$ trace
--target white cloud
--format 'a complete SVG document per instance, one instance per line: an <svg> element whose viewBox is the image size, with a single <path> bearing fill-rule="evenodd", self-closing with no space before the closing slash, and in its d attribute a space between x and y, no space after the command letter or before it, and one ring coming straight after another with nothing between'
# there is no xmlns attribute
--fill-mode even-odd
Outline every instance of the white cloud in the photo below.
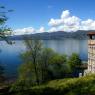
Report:
<svg viewBox="0 0 95 95"><path fill-rule="evenodd" d="M48 24L49 25L51 26L51 30L52 28L52 27L57 29L55 30L64 31L68 31L66 32L70 31L68 32L72 31L83 30L95 30L95 20L89 19L85 20L85 21L76 16L72 16L69 10L66 10L62 12L61 17L62 18L56 19L52 19L54 18L50 19L50 20Z"/></svg>
<svg viewBox="0 0 95 95"><path fill-rule="evenodd" d="M70 16L70 14L69 10L65 10L67 11L63 11L60 19L52 19L54 18L50 19L50 20L48 24L52 27L60 26L63 25L67 27L73 27L77 25L77 27L80 23L81 19L75 16Z"/></svg>
<svg viewBox="0 0 95 95"><path fill-rule="evenodd" d="M52 19L54 18L50 19L50 20L48 24L49 25L55 27L53 26L57 26L63 23L63 20L59 19Z"/></svg>
<svg viewBox="0 0 95 95"><path fill-rule="evenodd" d="M74 16L64 19L64 23L62 23L68 26L70 26L79 25L81 20L77 17Z"/></svg>
<svg viewBox="0 0 95 95"><path fill-rule="evenodd" d="M70 17L70 13L69 10L66 10L62 12L61 17L62 19Z"/></svg>
<svg viewBox="0 0 95 95"><path fill-rule="evenodd" d="M69 32L73 31L74 32L80 29L80 27L76 25L74 26L60 25L62 26L57 27L57 31L64 31Z"/></svg>
<svg viewBox="0 0 95 95"><path fill-rule="evenodd" d="M43 32L45 32L45 28L43 27L42 27L37 31L42 33Z"/></svg>
<svg viewBox="0 0 95 95"><path fill-rule="evenodd" d="M87 19L89 20L83 21L81 23L81 29L86 30L95 30L95 21L91 19Z"/></svg>
<svg viewBox="0 0 95 95"><path fill-rule="evenodd" d="M18 29L14 30L13 35L18 35L31 34L40 33L45 32L45 28L44 27L40 27L40 29L35 29L32 27L28 27L26 28Z"/></svg>
<svg viewBox="0 0 95 95"><path fill-rule="evenodd" d="M91 19L83 20L76 16L71 15L70 11L68 10L64 10L66 11L63 11L60 17L61 18L53 19L55 18L51 18L49 22L48 23L48 24L50 28L50 29L47 30L47 32L63 31L69 32L73 31L82 30L95 30L95 20ZM45 28L43 26L38 29L34 29L33 27L29 27L21 29L18 29L14 30L14 34L17 35L30 34L39 33L46 32Z"/></svg>
<svg viewBox="0 0 95 95"><path fill-rule="evenodd" d="M47 31L49 32L53 32L57 31L57 28L53 27Z"/></svg>
<svg viewBox="0 0 95 95"><path fill-rule="evenodd" d="M18 35L29 34L33 34L37 31L32 27L26 27L28 28L18 29L14 30L14 35Z"/></svg>

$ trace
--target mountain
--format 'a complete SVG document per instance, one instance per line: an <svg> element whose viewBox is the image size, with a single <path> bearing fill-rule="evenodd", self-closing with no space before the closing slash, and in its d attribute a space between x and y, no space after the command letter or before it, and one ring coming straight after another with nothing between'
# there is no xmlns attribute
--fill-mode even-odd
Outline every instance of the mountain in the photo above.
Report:
<svg viewBox="0 0 95 95"><path fill-rule="evenodd" d="M90 32L95 32L94 30L92 31L93 30L89 31L79 30L75 32L70 32L60 31L48 33L49 32L39 33L34 34L22 35L17 35L8 37L9 39L16 40L22 40L26 38L31 39L38 39L45 40L49 40L56 39L54 40L58 39L60 40L61 39L69 38L80 39L88 39L87 33L88 34Z"/></svg>

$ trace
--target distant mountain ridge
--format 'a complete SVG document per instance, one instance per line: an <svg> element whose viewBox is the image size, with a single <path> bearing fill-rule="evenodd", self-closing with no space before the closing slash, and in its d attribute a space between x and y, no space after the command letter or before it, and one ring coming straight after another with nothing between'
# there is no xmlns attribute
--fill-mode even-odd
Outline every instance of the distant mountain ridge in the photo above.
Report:
<svg viewBox="0 0 95 95"><path fill-rule="evenodd" d="M75 32L67 32L63 31L51 32L46 32L33 34L23 35L16 35L8 37L9 39L16 40L22 40L26 38L30 39L34 39L47 40L55 40L59 39L59 40L68 38L81 39L88 39L87 33L88 34L90 32L95 32L95 30L83 31L85 30L79 30Z"/></svg>

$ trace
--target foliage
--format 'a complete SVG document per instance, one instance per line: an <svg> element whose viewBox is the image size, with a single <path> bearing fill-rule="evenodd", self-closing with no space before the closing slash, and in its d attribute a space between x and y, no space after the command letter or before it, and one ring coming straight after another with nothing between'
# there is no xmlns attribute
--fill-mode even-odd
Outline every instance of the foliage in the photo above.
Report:
<svg viewBox="0 0 95 95"><path fill-rule="evenodd" d="M7 9L3 6L0 6L0 37L7 41L6 38L7 35L10 35L12 30L10 30L12 29L6 26L8 25L5 24L8 19L7 14L8 13L12 11L13 10L5 10Z"/></svg>
<svg viewBox="0 0 95 95"><path fill-rule="evenodd" d="M66 77L66 75L70 73L70 68L68 64L67 63L67 59L66 55L57 54L57 53L53 56L52 56L49 62L50 63L52 67L52 71L55 79L58 78L62 78Z"/></svg>
<svg viewBox="0 0 95 95"><path fill-rule="evenodd" d="M77 69L78 71L80 66L81 68L82 62L78 54L74 53L68 58L68 63L70 66L72 74L72 76L76 76L73 74L77 72Z"/></svg>
<svg viewBox="0 0 95 95"><path fill-rule="evenodd" d="M78 54L74 53L70 56L70 57L68 61L68 62L72 68L74 68L81 65L81 63L82 63L80 58Z"/></svg>
<svg viewBox="0 0 95 95"><path fill-rule="evenodd" d="M34 85L32 84L33 82L33 72L34 72L32 68L33 68L32 65L32 63L30 62L26 62L28 63L21 64L21 65L19 69L19 80L17 81L25 81L23 82L27 84Z"/></svg>
<svg viewBox="0 0 95 95"><path fill-rule="evenodd" d="M56 80L51 81L46 84L40 85L41 86L36 86L32 87L26 91L24 90L19 93L21 93L25 91L26 95L95 95L95 75L88 75L88 76L77 78L68 78ZM13 89L10 91L14 91L14 89Z"/></svg>
<svg viewBox="0 0 95 95"><path fill-rule="evenodd" d="M76 54L72 54L72 56L68 59L67 58L67 56L65 55L59 54L53 51L52 49L48 48L44 48L42 45L41 41L39 40L28 40L28 39L24 41L27 49L27 51L21 54L21 55L23 62L20 67L19 70L19 80L26 81L27 84L28 82L30 86L33 85L38 85L42 83L44 83L50 80L62 78L69 77L71 76L71 72L73 69L71 68L76 68L74 67L81 65L81 60L80 60L78 55ZM70 61L66 61L68 60L69 60Z"/></svg>
<svg viewBox="0 0 95 95"><path fill-rule="evenodd" d="M0 6L0 38L1 38L6 41L7 43L11 43L11 41L9 41L6 36L10 35L11 32L11 29L8 27L5 24L8 18L7 18L7 13L11 12L11 10L6 10L6 8L4 6ZM3 66L1 66L1 64L0 64L0 81L2 83L2 81L4 81L4 69ZM1 40L1 39L0 40Z"/></svg>
<svg viewBox="0 0 95 95"><path fill-rule="evenodd" d="M55 53L52 49L48 48L43 48L40 56L40 61L39 59L40 62L41 74L42 80L42 84L44 82L48 82L46 81L51 80L53 75L52 74L51 69L50 71L50 66L49 62L51 58L52 57L56 54Z"/></svg>
<svg viewBox="0 0 95 95"><path fill-rule="evenodd" d="M64 92L67 95L74 95L75 93L74 91L73 93L73 88L76 86L77 82L81 82L80 78L78 79L70 79L60 80L56 80L52 82L52 81L47 84L48 81L56 79L60 79L68 77L70 77L71 71L72 71L76 68L80 66L81 66L81 61L78 55L76 54L72 54L68 59L66 55L59 54L53 51L52 49L46 48L43 47L41 41L39 40L25 40L26 48L27 49L26 52L22 53L21 55L23 62L20 67L19 70L19 77L15 84L12 85L12 87L11 91L23 92L24 91L29 93L30 92L34 95L45 95L51 93L59 93L56 95L62 95ZM46 83L46 85L41 85L42 84L43 84ZM36 85L40 85L42 86L34 86ZM70 85L74 85L73 87ZM69 93L66 93L67 91ZM31 88L32 87L34 88Z"/></svg>
<svg viewBox="0 0 95 95"><path fill-rule="evenodd" d="M34 83L38 85L39 85L40 81L40 69L39 62L39 58L41 54L41 50L42 46L40 41L38 40L25 40L26 48L27 46L27 51L21 55L23 60L24 64L21 65L19 76L21 80L21 76L23 76L24 80L26 77L26 80L31 80L32 82L32 79Z"/></svg>
<svg viewBox="0 0 95 95"><path fill-rule="evenodd" d="M41 41L37 40L25 40L25 45L26 43L27 50L26 52L21 54L21 55L23 62L21 66L20 65L19 74L19 79L21 80L23 79L27 81L27 83L29 83L31 85L35 85L35 84L39 85L40 84L48 81L54 79L59 78L63 78L67 76L67 74L71 73L70 72L70 68L68 64L67 63L67 59L66 55L62 55L55 52L52 49L48 48L44 48L42 45Z"/></svg>
<svg viewBox="0 0 95 95"><path fill-rule="evenodd" d="M63 79L61 78L68 77L68 75L71 71L72 68L72 70L78 66L82 65L81 64L81 61L78 55L76 54L71 54L73 55L69 58L68 59L66 55L63 55L59 54L48 48L44 48L39 40L26 40L25 43L27 47L27 51L21 55L22 59L23 59L23 63L21 65L19 69L19 77L17 81L11 87L10 91L17 93L14 95L51 95L49 94L56 95L89 95L86 93L93 93L95 92L94 88L95 88L93 85L95 81L95 75L78 78L67 78ZM53 81L49 81L52 80L54 80ZM57 79L55 80L52 79ZM42 84L43 82L43 86Z"/></svg>

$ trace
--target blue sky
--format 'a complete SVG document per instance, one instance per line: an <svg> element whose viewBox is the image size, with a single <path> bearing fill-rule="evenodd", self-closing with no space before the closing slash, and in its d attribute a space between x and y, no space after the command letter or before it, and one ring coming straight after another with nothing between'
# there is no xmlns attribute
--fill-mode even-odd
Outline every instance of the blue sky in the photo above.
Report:
<svg viewBox="0 0 95 95"><path fill-rule="evenodd" d="M57 27L59 30L58 26L62 27L63 24L63 31L65 26L68 27L66 26L68 25L64 25L67 24L67 21L65 24L63 22L59 25L52 25L48 23L53 21L50 20L53 19L54 21L59 20L63 20L60 17L62 16L62 12L67 10L68 11L70 16L68 17L70 17L74 16L79 18L80 20L81 18L81 22L84 21L92 22L87 20L89 19L93 21L94 24L95 16L95 0L0 0L0 4L5 6L8 9L13 9L14 11L15 12L8 14L9 18L7 22L7 25L11 27L11 28L15 30L18 29L19 29L19 31L24 28L24 29L29 27L30 29L33 28L32 30L35 29L33 30L37 29L44 28L46 29L41 29L47 31L52 28L54 29L52 30L56 30ZM68 21L71 20L73 19L69 19ZM81 27L83 26L81 25L80 25ZM88 25L84 26L87 27L87 26ZM90 29L92 27L91 25ZM67 29L66 27L65 31ZM70 24L72 24L71 22ZM58 24L58 21L57 22Z"/></svg>

